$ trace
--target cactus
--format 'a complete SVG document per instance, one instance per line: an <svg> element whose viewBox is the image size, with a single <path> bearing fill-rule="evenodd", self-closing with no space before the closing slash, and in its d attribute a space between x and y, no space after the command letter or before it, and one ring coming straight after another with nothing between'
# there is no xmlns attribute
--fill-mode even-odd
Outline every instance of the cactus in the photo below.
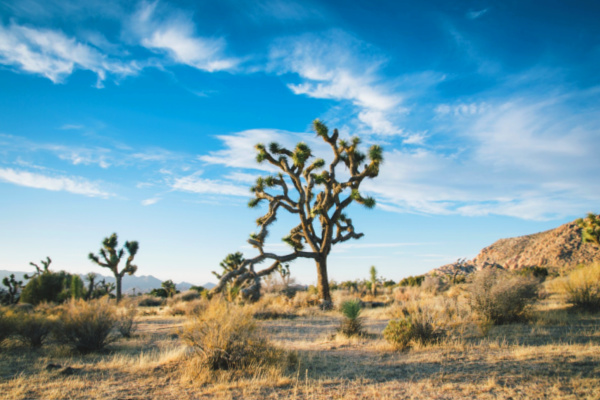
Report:
<svg viewBox="0 0 600 400"><path fill-rule="evenodd" d="M585 219L581 219L581 218L576 221L577 225L581 228L581 233L583 243L592 243L596 245L596 246L600 246L600 216L593 213L589 213Z"/></svg>

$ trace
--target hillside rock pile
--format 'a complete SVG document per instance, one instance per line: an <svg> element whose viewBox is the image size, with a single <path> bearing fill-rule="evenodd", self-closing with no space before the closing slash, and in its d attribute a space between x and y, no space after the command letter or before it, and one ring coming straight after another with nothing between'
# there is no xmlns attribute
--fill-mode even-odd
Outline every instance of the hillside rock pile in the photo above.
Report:
<svg viewBox="0 0 600 400"><path fill-rule="evenodd" d="M439 274L454 275L465 275L486 268L502 268L512 270L536 266L545 267L552 270L568 269L580 264L587 264L600 261L600 249L595 245L588 243L582 243L580 229L574 221L550 230L530 235L511 238L501 239L484 249L472 260L466 260L442 266L432 271Z"/></svg>

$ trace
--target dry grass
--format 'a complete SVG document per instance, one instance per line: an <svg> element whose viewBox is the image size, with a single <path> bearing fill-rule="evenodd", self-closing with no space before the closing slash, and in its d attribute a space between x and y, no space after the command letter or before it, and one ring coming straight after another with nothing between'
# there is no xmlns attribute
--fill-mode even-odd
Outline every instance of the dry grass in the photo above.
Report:
<svg viewBox="0 0 600 400"><path fill-rule="evenodd" d="M346 338L334 335L342 319L338 311L323 312L316 308L296 309L292 301L283 304L272 298L264 307L290 307L298 316L294 319L275 319L256 322L272 344L293 354L289 368L265 368L249 376L239 376L234 372L222 371L209 379L190 373L194 361L178 333L188 317L171 315L163 310L151 316L140 313L137 334L129 340L120 339L109 345L105 353L81 355L68 352L55 343L34 351L14 341L4 345L0 359L0 392L5 399L101 399L112 398L135 399L395 399L516 399L525 398L600 399L600 317L596 315L572 313L561 298L553 295L536 304L531 321L493 327L483 337L463 312L460 293L452 298L451 291L442 296L412 293L405 307L426 307L444 317L447 325L458 324L467 325L465 329L457 329L436 343L416 346L405 352L395 352L380 334L396 309L365 309L363 314L366 337ZM61 367L47 369L51 363Z"/></svg>

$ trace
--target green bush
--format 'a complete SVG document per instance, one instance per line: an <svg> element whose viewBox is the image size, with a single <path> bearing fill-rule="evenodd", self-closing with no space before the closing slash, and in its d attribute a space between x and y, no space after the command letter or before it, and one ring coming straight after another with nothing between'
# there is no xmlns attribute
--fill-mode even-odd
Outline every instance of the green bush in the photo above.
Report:
<svg viewBox="0 0 600 400"><path fill-rule="evenodd" d="M258 328L249 311L222 301L211 303L204 313L191 319L184 327L182 334L183 339L200 358L201 365L211 370L237 370L275 363L281 359L282 352L272 347Z"/></svg>
<svg viewBox="0 0 600 400"><path fill-rule="evenodd" d="M470 307L479 315L482 323L487 324L498 325L522 320L525 316L526 307L535 301L539 286L539 281L533 278L516 276L500 270L486 269L476 273L469 288Z"/></svg>
<svg viewBox="0 0 600 400"><path fill-rule="evenodd" d="M348 336L355 336L363 334L363 321L360 316L361 310L361 302L357 299L344 301L341 306L341 312L344 317L340 326L339 330L343 335Z"/></svg>
<svg viewBox="0 0 600 400"><path fill-rule="evenodd" d="M44 302L49 302L60 303L71 298L71 283L75 282L82 285L81 280L76 279L74 280L72 275L64 271L56 272L46 272L32 278L23 289L21 295L21 302L28 303L35 305ZM74 288L76 294L82 288Z"/></svg>
<svg viewBox="0 0 600 400"><path fill-rule="evenodd" d="M101 299L87 302L80 300L73 300L65 306L64 310L60 317L56 332L58 340L72 347L82 353L87 353L101 350L108 344L116 339L111 333L116 324L117 319L114 307L110 304L108 299Z"/></svg>
<svg viewBox="0 0 600 400"><path fill-rule="evenodd" d="M544 267L534 266L532 267L524 267L517 271L518 274L522 276L526 276L533 277L537 278L541 280L545 280L549 274L548 269Z"/></svg>
<svg viewBox="0 0 600 400"><path fill-rule="evenodd" d="M399 282L399 286L410 286L414 287L416 286L420 286L424 279L425 279L425 275L422 275L418 276L411 276L403 279Z"/></svg>

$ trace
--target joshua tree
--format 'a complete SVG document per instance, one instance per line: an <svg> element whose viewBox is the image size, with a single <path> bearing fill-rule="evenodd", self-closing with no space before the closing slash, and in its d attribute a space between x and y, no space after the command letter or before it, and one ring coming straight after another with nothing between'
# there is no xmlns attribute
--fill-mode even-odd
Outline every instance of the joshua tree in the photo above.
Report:
<svg viewBox="0 0 600 400"><path fill-rule="evenodd" d="M92 272L91 272L87 274L86 275L85 280L88 281L88 286L87 290L85 294L85 300L88 300L92 298L94 290L96 289L95 281L98 275Z"/></svg>
<svg viewBox="0 0 600 400"><path fill-rule="evenodd" d="M161 283L162 288L165 290L167 297L173 297L177 292L176 286L172 280L168 280Z"/></svg>
<svg viewBox="0 0 600 400"><path fill-rule="evenodd" d="M577 225L583 230L581 232L582 238L583 243L589 242L593 243L597 246L600 246L600 216L593 213L589 213L585 219L581 219L581 218L576 221Z"/></svg>
<svg viewBox="0 0 600 400"><path fill-rule="evenodd" d="M126 242L124 248L117 250L118 244L117 234L113 233L110 237L105 238L102 243L103 247L99 251L100 257L90 253L88 254L89 259L98 265L104 267L109 268L115 276L116 286L116 294L117 304L121 298L121 287L122 279L125 274L133 275L137 270L138 266L131 264L139 248L139 245L137 241ZM125 248L129 255L126 261L125 267L120 271L118 269L119 264L124 254Z"/></svg>
<svg viewBox="0 0 600 400"><path fill-rule="evenodd" d="M3 285L8 288L8 300L9 304L16 304L19 300L19 293L23 285L23 281L17 281L14 274L12 274L8 277L4 277L2 281Z"/></svg>
<svg viewBox="0 0 600 400"><path fill-rule="evenodd" d="M52 261L48 256L46 260L41 260L40 263L41 263L43 267L41 268L36 264L32 262L29 264L36 268L36 272L32 275L25 274L24 277L26 279L31 279L44 273L46 273L50 272L49 267Z"/></svg>
<svg viewBox="0 0 600 400"><path fill-rule="evenodd" d="M267 162L279 170L279 174L258 178L251 190L255 197L248 202L251 208L258 206L263 201L268 201L268 212L257 220L258 232L250 235L249 243L259 251L259 256L245 260L235 269L223 274L218 285L213 290L213 294L222 291L230 281L234 280L239 283L250 282L249 291L257 292L260 288L260 277L277 270L282 263L301 258L314 259L317 268L319 297L323 308L331 308L331 301L327 270L327 260L333 245L352 239L359 239L364 234L355 232L351 219L343 212L353 201L370 208L375 207L375 200L360 193L359 188L364 179L377 177L383 159L382 148L376 145L371 146L367 155L359 151L360 138L356 137L348 141L340 140L337 128L330 134L328 128L320 120L315 120L313 126L315 133L333 149L333 158L327 170L316 172L326 166L325 160L318 158L309 163L309 159L313 156L311 149L303 142L298 143L293 151L272 142L268 147L262 144L256 145L258 163ZM264 248L269 226L276 220L277 212L282 209L297 216L299 222L283 240L293 248L291 253L283 255L265 252ZM273 265L261 271L255 271L255 265L267 259L273 260ZM340 163L346 167L346 181L336 174L336 168Z"/></svg>
<svg viewBox="0 0 600 400"><path fill-rule="evenodd" d="M377 287L377 271L375 266L371 266L370 271L370 277L371 291L373 296L376 296L377 290L376 285Z"/></svg>

